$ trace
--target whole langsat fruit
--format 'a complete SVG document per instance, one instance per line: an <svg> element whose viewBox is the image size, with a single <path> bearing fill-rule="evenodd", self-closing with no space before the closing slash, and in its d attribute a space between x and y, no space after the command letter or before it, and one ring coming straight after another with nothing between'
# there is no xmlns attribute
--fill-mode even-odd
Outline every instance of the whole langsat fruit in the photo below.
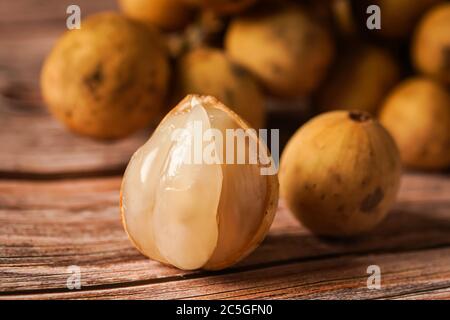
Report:
<svg viewBox="0 0 450 320"><path fill-rule="evenodd" d="M222 269L233 265L254 250L264 238L273 220L278 201L278 180L276 174L261 174L263 169L273 168L273 161L266 148L256 135L248 135L248 138L229 147L230 140L217 138L227 136L228 132L235 132L250 129L237 115L213 97L207 96L190 95L180 102L162 121L149 140L132 157L124 175L121 191L121 204L122 220L129 237L138 250L150 258L185 270L202 269ZM250 145L258 145L259 157L253 162L229 161L230 152L245 152L250 149ZM210 137L206 140L198 141L199 136Z"/></svg>
<svg viewBox="0 0 450 320"><path fill-rule="evenodd" d="M405 166L418 169L433 170L438 170L450 167L450 94L446 87L438 82L424 77L414 77L404 81L394 88L383 104L380 111L380 121L391 134L399 147L402 160Z"/></svg>
<svg viewBox="0 0 450 320"><path fill-rule="evenodd" d="M319 91L317 100L319 108L326 111L337 110L360 110L369 112L374 116L377 112L378 108L389 91L399 80L400 76L400 69L397 62L391 54L382 48L371 45L354 45L348 47L344 53L338 56L337 61L333 68L331 69L328 77Z"/></svg>
<svg viewBox="0 0 450 320"><path fill-rule="evenodd" d="M317 88L324 77L334 55L334 43L328 30L306 9L295 6L282 7L271 10L265 10L237 17L231 22L225 37L225 49L231 59L253 73L270 93L277 96L289 98L309 95Z"/></svg>
<svg viewBox="0 0 450 320"><path fill-rule="evenodd" d="M285 199L289 208L302 224L316 234L324 236L351 236L367 232L376 226L386 215L390 207L394 203L399 186L401 171L400 156L394 141L386 130L367 113L360 111L333 111L315 117L298 130L288 143L282 155L279 175L281 197Z"/></svg>
<svg viewBox="0 0 450 320"><path fill-rule="evenodd" d="M258 84L252 76L243 69L232 62L221 49L207 48L197 48L187 53L178 60L175 75L176 91L175 95L178 99L184 97L188 94L210 95L216 97L245 120L253 127L258 129L263 127L265 118L264 97Z"/></svg>
<svg viewBox="0 0 450 320"><path fill-rule="evenodd" d="M450 85L450 3L446 2L434 7L426 13L416 30L413 38L412 49L412 59L416 68L423 73Z"/></svg>
<svg viewBox="0 0 450 320"><path fill-rule="evenodd" d="M59 40L44 63L41 75L42 95L51 113L73 131L95 138L120 138L146 126L160 116L167 90L169 74L168 58L158 33L144 25L114 13L102 13L90 17L83 21L81 29L67 31Z"/></svg>

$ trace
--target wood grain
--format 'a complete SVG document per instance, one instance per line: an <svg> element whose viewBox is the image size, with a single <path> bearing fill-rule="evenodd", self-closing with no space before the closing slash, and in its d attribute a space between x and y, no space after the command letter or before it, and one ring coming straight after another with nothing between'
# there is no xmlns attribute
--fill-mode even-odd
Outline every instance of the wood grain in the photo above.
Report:
<svg viewBox="0 0 450 320"><path fill-rule="evenodd" d="M207 275L203 277L181 278L169 282L149 283L142 283L131 286L84 291L79 291L33 295L18 295L13 298L40 299L80 299L151 299L271 299L367 299L396 298L413 295L420 296L418 292L437 291L443 296L448 296L450 289L450 248L390 254L356 255L302 262L296 262L264 268L256 268L240 272ZM368 265L378 265L381 269L381 290L367 289L367 269Z"/></svg>
<svg viewBox="0 0 450 320"><path fill-rule="evenodd" d="M148 139L149 131L141 132L123 140L117 141L98 141L75 135L65 129L42 109L32 109L20 110L0 101L0 161L0 177L27 177L44 178L62 176L83 176L121 173L125 167L134 151Z"/></svg>
<svg viewBox="0 0 450 320"><path fill-rule="evenodd" d="M130 244L120 224L118 204L120 178L104 178L55 181L0 181L0 293L11 295L16 293L35 294L42 292L58 293L66 291L67 267L71 265L81 266L83 291L94 291L107 287L132 287L136 285L176 281L190 277L198 278L209 277L209 273L197 272L186 272L165 266L147 259L138 253ZM330 259L353 259L353 255L385 254L430 248L450 246L450 215L448 195L450 191L450 180L444 177L409 174L404 177L398 203L391 214L378 229L366 237L342 241L319 239L301 227L281 203L275 221L267 238L256 252L235 267L225 272L233 273L262 268L278 268L286 264L299 264Z"/></svg>

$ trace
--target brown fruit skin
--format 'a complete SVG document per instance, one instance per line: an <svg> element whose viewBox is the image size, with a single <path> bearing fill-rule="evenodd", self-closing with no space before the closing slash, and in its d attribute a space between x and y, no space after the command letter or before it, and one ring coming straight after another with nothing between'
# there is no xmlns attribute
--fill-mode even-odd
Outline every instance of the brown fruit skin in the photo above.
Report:
<svg viewBox="0 0 450 320"><path fill-rule="evenodd" d="M238 13L248 8L259 0L181 0L188 4L206 9L212 10L216 13L225 15L234 14Z"/></svg>
<svg viewBox="0 0 450 320"><path fill-rule="evenodd" d="M175 75L176 89L177 93L174 95L178 98L191 94L212 95L221 101L253 126L258 129L263 127L265 119L264 98L258 85L251 75L244 70L233 63L221 50L210 48L198 48L186 54L178 61Z"/></svg>
<svg viewBox="0 0 450 320"><path fill-rule="evenodd" d="M328 30L319 23L303 9L296 7L288 7L278 11L238 17L231 22L225 40L226 51L232 59L253 73L270 93L286 98L290 97L307 96L317 88L325 74L334 54L334 44Z"/></svg>
<svg viewBox="0 0 450 320"><path fill-rule="evenodd" d="M418 70L449 85L450 83L450 3L445 3L432 8L421 21L415 33L414 40L412 46L412 57L414 64Z"/></svg>
<svg viewBox="0 0 450 320"><path fill-rule="evenodd" d="M321 110L360 110L369 112L374 115L385 97L389 91L400 79L400 69L395 59L391 56L389 52L381 48L369 45L359 45L361 46L351 47L339 57L334 68L330 71L328 79L325 82L318 95L318 105Z"/></svg>
<svg viewBox="0 0 450 320"><path fill-rule="evenodd" d="M183 27L189 22L191 15L190 8L181 0L118 0L119 6L124 13L126 15L131 18L145 23L149 23L165 30L175 30Z"/></svg>
<svg viewBox="0 0 450 320"><path fill-rule="evenodd" d="M428 9L442 1L442 0L367 0L353 0L353 4L359 26L363 28L367 32L374 33L383 38L395 40L409 37L418 21L421 17ZM381 30L368 30L366 27L366 21L369 16L366 12L368 6L377 4L380 8L381 14Z"/></svg>
<svg viewBox="0 0 450 320"><path fill-rule="evenodd" d="M169 73L168 61L157 34L145 26L114 13L102 13L83 20L81 29L68 31L60 38L45 61L41 74L41 88L43 97L51 113L69 128L78 133L96 138L110 139L123 137L146 126L155 118L159 116L165 98Z"/></svg>
<svg viewBox="0 0 450 320"><path fill-rule="evenodd" d="M386 99L380 112L380 121L392 135L398 144L404 165L413 168L429 170L439 170L450 166L450 94L441 84L430 79L417 77L406 80L397 86Z"/></svg>
<svg viewBox="0 0 450 320"><path fill-rule="evenodd" d="M399 153L394 141L383 127L366 113L358 111L335 111L322 114L314 118L301 127L289 141L282 155L279 176L281 197L285 199L289 208L300 222L314 233L321 236L344 237L357 235L371 230L383 220L394 201L399 187L401 168Z"/></svg>

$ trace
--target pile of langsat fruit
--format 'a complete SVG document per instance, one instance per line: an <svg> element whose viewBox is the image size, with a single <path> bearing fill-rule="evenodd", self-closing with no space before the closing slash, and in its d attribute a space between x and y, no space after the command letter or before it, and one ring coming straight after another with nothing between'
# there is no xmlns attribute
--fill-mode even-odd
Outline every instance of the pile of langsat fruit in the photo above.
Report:
<svg viewBox="0 0 450 320"><path fill-rule="evenodd" d="M166 114L150 138L133 156L124 175L121 193L122 222L133 244L146 256L181 269L221 269L233 265L254 250L267 234L276 212L280 179L281 196L301 223L317 235L337 237L358 235L374 228L385 216L395 199L399 186L402 165L420 170L444 170L450 166L450 2L437 0L309 0L299 1L263 0L118 0L122 13L102 13L84 19L80 30L67 31L57 43L44 64L41 81L43 96L52 114L72 130L91 137L105 139L120 138L159 121ZM263 128L266 120L266 97L289 100L308 96L316 116L301 127L290 140L282 154L279 175L261 175L261 169L274 162L270 155L260 157L256 163L237 164L220 161L208 163L189 163L193 144L188 134L175 141L171 138L177 129L190 129L200 122L202 130L214 129L223 134L229 129ZM367 7L374 4L381 9L381 30L367 29ZM213 138L208 150L216 155L224 152ZM267 148L256 135L251 135L247 143L255 142ZM177 105L169 112L169 105Z"/></svg>

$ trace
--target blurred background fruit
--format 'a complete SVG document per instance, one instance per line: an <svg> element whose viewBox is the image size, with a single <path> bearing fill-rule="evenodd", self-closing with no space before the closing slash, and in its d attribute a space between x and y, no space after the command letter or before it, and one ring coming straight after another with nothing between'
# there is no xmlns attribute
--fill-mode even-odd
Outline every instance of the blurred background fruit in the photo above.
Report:
<svg viewBox="0 0 450 320"><path fill-rule="evenodd" d="M175 89L174 100L178 101L192 92L205 95L211 95L216 97L227 106L240 115L255 128L263 128L265 116L264 97L258 85L250 74L245 70L231 61L224 52L218 49L208 48L198 48L186 54L179 59L175 74Z"/></svg>
<svg viewBox="0 0 450 320"><path fill-rule="evenodd" d="M122 137L133 131L158 121L161 109L165 112L186 94L206 94L215 96L244 118L254 127L280 128L280 139L282 146L300 126L313 116L331 110L357 110L367 112L376 117L383 107L383 121L399 144L403 161L408 167L418 169L447 169L449 165L444 154L447 133L445 115L450 107L445 95L449 94L450 72L450 2L443 0L359 0L164 0L116 0L124 16L130 17L137 29L145 25L153 35L156 31L160 40L140 40L141 44L134 44L133 40L119 40L124 31L119 32L119 39L114 39L106 27L94 37L77 42L77 52L90 52L107 66L123 56L123 61L134 60L110 69L104 97L115 95L108 104L111 109L105 114L96 104L106 105L102 100L87 100L86 89L79 95L83 105L74 114L66 111L75 108L70 103L75 98L63 99L60 92L72 88L82 87L82 81L61 81L57 83L43 72L42 82L43 94L52 112L63 122L76 131L95 137ZM111 79L122 79L129 73L136 87L142 80L141 75L151 64L161 71L144 81L159 83L157 96L150 98L151 94L140 89L121 88L121 93L112 92ZM369 30L366 23L374 12L366 10L371 4L379 7L381 30ZM84 55L77 56L62 51L57 58L49 58L46 65L56 65L58 59L66 61L74 60L85 67ZM117 104L128 104L150 104L144 116L134 116L132 107L114 109ZM424 123L433 119L433 130L440 133L414 133L419 118ZM390 109L405 108L404 116L408 121L390 121ZM63 66L45 68L55 73L61 67L67 75L90 68ZM412 85L408 80L394 89L402 80L420 76L420 82L429 85ZM434 145L433 151L427 151L427 156L418 157L417 152L422 152ZM83 78L83 74L74 74L72 79ZM414 90L400 90L404 86L412 86ZM97 42L95 37L109 38ZM107 47L111 54L101 53Z"/></svg>
<svg viewBox="0 0 450 320"><path fill-rule="evenodd" d="M51 112L70 129L82 134L98 138L120 138L147 126L161 112L166 95L169 72L168 61L159 36L157 32L115 13L103 13L89 17L82 22L83 28L66 32L57 43L46 60L41 73L42 94Z"/></svg>
<svg viewBox="0 0 450 320"><path fill-rule="evenodd" d="M284 7L276 9L266 10L249 15L239 17L232 21L226 35L225 44L226 50L230 57L239 64L248 69L261 81L266 89L272 94L287 97L303 96L311 94L317 87L325 75L334 55L334 46L332 38L327 29L317 21L304 9L300 7Z"/></svg>
<svg viewBox="0 0 450 320"><path fill-rule="evenodd" d="M416 77L405 80L394 89L383 104L380 114L381 122L390 132L398 144L404 164L410 167L421 169L443 169L450 166L450 95L447 89L441 84L433 80L421 77Z"/></svg>
<svg viewBox="0 0 450 320"><path fill-rule="evenodd" d="M412 57L415 65L418 71L440 80L450 85L450 3L446 3L435 7L427 13L417 28L412 46Z"/></svg>
<svg viewBox="0 0 450 320"><path fill-rule="evenodd" d="M118 0L119 5L124 14L134 19L157 26L165 30L171 30L180 28L186 25L192 14L190 8L181 0Z"/></svg>
<svg viewBox="0 0 450 320"><path fill-rule="evenodd" d="M388 51L383 48L372 45L360 44L349 44L338 57L335 66L330 72L329 77L325 82L318 94L318 105L321 110L334 110L338 109L351 110L357 109L369 112L375 115L380 103L387 93L397 82L400 78L400 72L399 67L393 56Z"/></svg>
<svg viewBox="0 0 450 320"><path fill-rule="evenodd" d="M352 4L351 0L331 0L330 4L332 15L333 20L339 34L345 36L355 36L358 29L358 25L353 14L352 10Z"/></svg>

